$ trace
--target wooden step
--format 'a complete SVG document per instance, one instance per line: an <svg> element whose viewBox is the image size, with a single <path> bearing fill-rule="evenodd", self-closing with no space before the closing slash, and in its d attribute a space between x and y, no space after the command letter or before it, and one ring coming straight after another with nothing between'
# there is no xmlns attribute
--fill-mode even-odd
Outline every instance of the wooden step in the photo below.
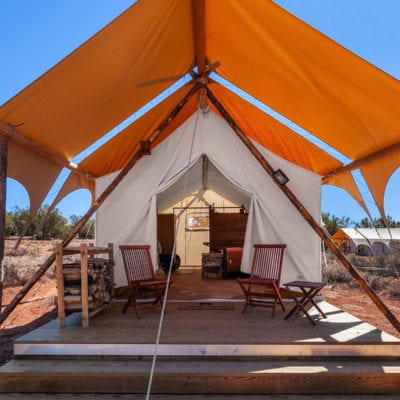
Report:
<svg viewBox="0 0 400 400"><path fill-rule="evenodd" d="M187 356L191 357L202 356L225 357L236 357L240 356L247 357L340 357L388 357L400 359L400 342L362 343L336 343L314 342L299 342L297 343L242 344L159 344L157 348L157 356ZM19 358L37 356L49 357L54 356L147 356L153 356L155 349L155 344L125 343L87 343L36 341L18 339L14 345L14 356Z"/></svg>
<svg viewBox="0 0 400 400"><path fill-rule="evenodd" d="M151 393L184 394L244 394L396 394L400 393L400 361L389 358L358 358L345 357L304 360L236 357L224 359L219 357L161 357L157 360ZM146 393L151 367L151 357L121 358L52 358L15 359L0 368L0 393L17 392L32 393Z"/></svg>
<svg viewBox="0 0 400 400"><path fill-rule="evenodd" d="M175 394L151 394L150 399L153 400L238 400L399 400L399 395L341 395L339 399L337 395L257 395L239 394L235 395L229 394L210 394L206 395L200 394L179 395ZM75 400L79 398L79 400L144 400L144 394L96 394L79 394L78 398L76 394L66 394L30 393L10 393L0 394L0 400Z"/></svg>

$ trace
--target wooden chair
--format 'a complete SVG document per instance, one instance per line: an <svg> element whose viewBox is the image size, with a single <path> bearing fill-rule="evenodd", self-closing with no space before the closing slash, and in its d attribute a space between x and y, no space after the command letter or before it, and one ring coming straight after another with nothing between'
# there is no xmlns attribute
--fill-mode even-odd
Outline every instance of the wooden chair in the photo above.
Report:
<svg viewBox="0 0 400 400"><path fill-rule="evenodd" d="M138 307L139 305L152 303L154 306L158 303L163 304L165 291L167 284L167 280L163 279L156 279L150 254L150 245L121 245L119 247L122 253L123 260L129 287L129 298L122 310L124 314L129 306L133 306L135 310L138 319L141 318Z"/></svg>
<svg viewBox="0 0 400 400"><path fill-rule="evenodd" d="M268 244L264 245L260 244L254 244L254 253L250 276L249 278L238 278L237 280L245 296L245 304L243 310L243 314L248 306L258 306L272 308L272 316L274 316L277 302L281 305L283 312L285 309L279 288L284 250L287 246L283 244Z"/></svg>

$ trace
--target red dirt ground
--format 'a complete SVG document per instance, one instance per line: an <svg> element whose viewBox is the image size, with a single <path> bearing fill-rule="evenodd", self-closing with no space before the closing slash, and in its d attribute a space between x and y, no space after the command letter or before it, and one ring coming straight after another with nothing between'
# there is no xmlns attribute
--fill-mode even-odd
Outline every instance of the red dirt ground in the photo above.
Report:
<svg viewBox="0 0 400 400"><path fill-rule="evenodd" d="M37 283L3 324L0 331L0 365L12 358L13 339L36 328L52 319L57 317L56 308L56 298L57 292L54 278L44 278ZM325 287L323 293L326 301L339 308L375 326L380 329L400 338L400 334L392 325L362 290L352 288L342 285ZM400 320L400 299L382 297L383 302L387 305L396 317ZM15 295L19 291L20 287L5 287L3 294L3 299L2 303L4 308ZM40 244L39 253L43 255L51 250L52 246L45 242ZM35 246L38 246L37 241Z"/></svg>

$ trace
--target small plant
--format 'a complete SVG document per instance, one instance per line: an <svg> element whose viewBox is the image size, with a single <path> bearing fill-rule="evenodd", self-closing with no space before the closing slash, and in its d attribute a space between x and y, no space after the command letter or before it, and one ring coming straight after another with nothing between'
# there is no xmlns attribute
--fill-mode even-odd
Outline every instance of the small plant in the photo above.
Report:
<svg viewBox="0 0 400 400"><path fill-rule="evenodd" d="M350 283L353 278L351 276L347 270L340 264L334 260L330 262L325 266L322 271L323 281L330 284L339 283Z"/></svg>
<svg viewBox="0 0 400 400"><path fill-rule="evenodd" d="M383 254L371 256L359 256L352 254L348 255L349 260L362 276L373 290L380 294L384 294L393 297L400 298L400 253L393 253L386 255ZM322 269L323 282L330 284L345 284L352 288L359 287L356 281L344 267L333 257L327 257L327 263Z"/></svg>
<svg viewBox="0 0 400 400"><path fill-rule="evenodd" d="M385 292L388 296L400 299L400 279L398 278L396 279L390 280L385 287Z"/></svg>

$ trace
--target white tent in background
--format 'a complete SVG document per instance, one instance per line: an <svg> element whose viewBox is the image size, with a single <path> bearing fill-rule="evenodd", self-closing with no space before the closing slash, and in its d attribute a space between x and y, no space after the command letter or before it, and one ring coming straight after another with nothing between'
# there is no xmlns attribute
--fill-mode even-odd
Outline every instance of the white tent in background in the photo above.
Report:
<svg viewBox="0 0 400 400"><path fill-rule="evenodd" d="M320 266L320 241L308 224L279 189L225 121L210 111L205 114L201 112L196 113L183 124L171 135L154 149L151 156L141 159L125 178L124 183L117 187L98 211L96 217L97 245L104 245L112 241L116 248L121 244L144 243L151 243L153 260L156 261L157 227L157 213L174 204L181 199L192 193L203 189L203 170L201 161L206 154L208 161L208 187L236 204L243 204L249 211L242 263L242 270L249 273L253 243L287 243L282 274L282 282L295 279L317 281L321 279ZM257 146L264 156L274 168L283 170L290 180L288 184L316 220L320 216L320 177L280 158L258 145ZM120 254L116 250L116 266L115 277L117 285L126 284ZM111 174L96 180L96 193L100 194L116 174Z"/></svg>
<svg viewBox="0 0 400 400"><path fill-rule="evenodd" d="M340 228L332 237L332 239L347 252L362 255L387 254L399 250L400 236L400 228L393 228L389 229L383 228Z"/></svg>

